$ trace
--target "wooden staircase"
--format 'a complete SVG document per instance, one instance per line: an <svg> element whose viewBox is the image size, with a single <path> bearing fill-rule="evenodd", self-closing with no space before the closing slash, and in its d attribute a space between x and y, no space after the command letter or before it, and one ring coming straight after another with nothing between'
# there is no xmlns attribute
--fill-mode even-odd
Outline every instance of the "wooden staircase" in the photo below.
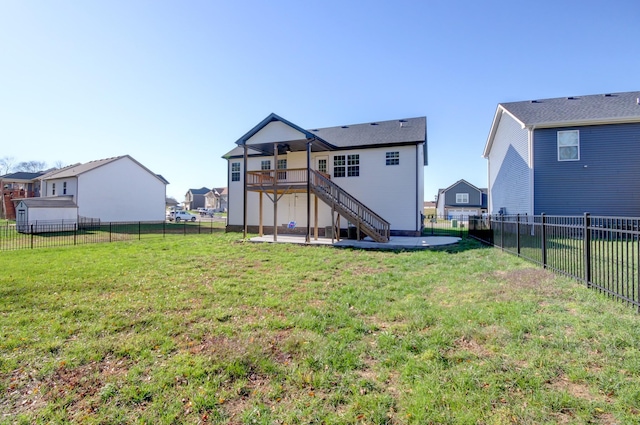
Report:
<svg viewBox="0 0 640 425"><path fill-rule="evenodd" d="M326 178L323 174L315 170L310 170L310 187L312 192L341 215L347 218L352 224L356 226L358 233L362 232L377 242L384 243L388 242L390 238L390 223L385 220L330 180Z"/></svg>

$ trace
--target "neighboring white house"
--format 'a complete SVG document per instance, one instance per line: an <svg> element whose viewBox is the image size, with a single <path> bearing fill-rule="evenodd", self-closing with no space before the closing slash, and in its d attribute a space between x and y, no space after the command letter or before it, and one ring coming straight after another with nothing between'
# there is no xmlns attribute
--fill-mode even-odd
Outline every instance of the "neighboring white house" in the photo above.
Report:
<svg viewBox="0 0 640 425"><path fill-rule="evenodd" d="M245 230L259 233L272 232L277 236L278 229L303 233L309 238L312 232L315 236L355 226L359 235L365 234L384 242L391 235L419 235L422 227L421 215L424 201L424 167L427 163L426 144L426 117L422 117L306 130L272 113L237 141L237 147L223 156L228 162L228 230L236 231Z"/></svg>
<svg viewBox="0 0 640 425"><path fill-rule="evenodd" d="M167 181L161 176L152 172L130 156L124 155L116 157L93 161L82 164L77 164L47 173L40 177L41 183L41 194L45 198L69 197L77 206L77 216L100 220L104 222L163 221L165 218L166 190ZM54 220L56 209L47 213ZM61 215L56 219L62 219Z"/></svg>

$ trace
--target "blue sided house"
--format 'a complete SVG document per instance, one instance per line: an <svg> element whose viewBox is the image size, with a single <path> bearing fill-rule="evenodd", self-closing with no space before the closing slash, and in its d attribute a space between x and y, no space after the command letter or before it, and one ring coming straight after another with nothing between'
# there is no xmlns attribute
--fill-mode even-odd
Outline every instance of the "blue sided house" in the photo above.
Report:
<svg viewBox="0 0 640 425"><path fill-rule="evenodd" d="M557 98L505 103L498 104L483 155L488 161L488 213L520 214L580 215L586 212L596 215L640 216L640 91Z"/></svg>

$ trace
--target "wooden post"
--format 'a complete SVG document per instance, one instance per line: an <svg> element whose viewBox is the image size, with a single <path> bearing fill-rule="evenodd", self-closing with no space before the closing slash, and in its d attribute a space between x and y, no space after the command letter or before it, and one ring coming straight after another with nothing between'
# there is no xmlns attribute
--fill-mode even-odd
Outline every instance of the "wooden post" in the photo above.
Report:
<svg viewBox="0 0 640 425"><path fill-rule="evenodd" d="M318 200L317 196L314 196L314 214L315 218L314 229L314 240L318 241Z"/></svg>
<svg viewBox="0 0 640 425"><path fill-rule="evenodd" d="M278 198L277 194L278 176L278 143L274 143L274 176L273 183L274 181L273 193L274 199L273 197L274 208L273 227L274 225L273 234L273 238L274 242L277 242L277 210Z"/></svg>
<svg viewBox="0 0 640 425"><path fill-rule="evenodd" d="M262 237L263 235L263 193L261 190L259 193L259 236Z"/></svg>

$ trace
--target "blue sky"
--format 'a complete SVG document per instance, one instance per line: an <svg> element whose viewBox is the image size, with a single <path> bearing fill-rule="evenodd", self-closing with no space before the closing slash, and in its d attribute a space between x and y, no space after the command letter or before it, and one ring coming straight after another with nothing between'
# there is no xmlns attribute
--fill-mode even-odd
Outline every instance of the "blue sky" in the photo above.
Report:
<svg viewBox="0 0 640 425"><path fill-rule="evenodd" d="M481 156L497 104L501 102L636 90L640 89L640 2L636 1L333 1L68 1L1 0L0 5L0 157L68 164L127 154L170 181L166 194L181 200L189 188L226 186L226 162L220 158L245 133L272 111L306 129L421 116L427 116L429 164L425 169L425 200L432 200L438 189L462 179L486 188L486 161Z"/></svg>

